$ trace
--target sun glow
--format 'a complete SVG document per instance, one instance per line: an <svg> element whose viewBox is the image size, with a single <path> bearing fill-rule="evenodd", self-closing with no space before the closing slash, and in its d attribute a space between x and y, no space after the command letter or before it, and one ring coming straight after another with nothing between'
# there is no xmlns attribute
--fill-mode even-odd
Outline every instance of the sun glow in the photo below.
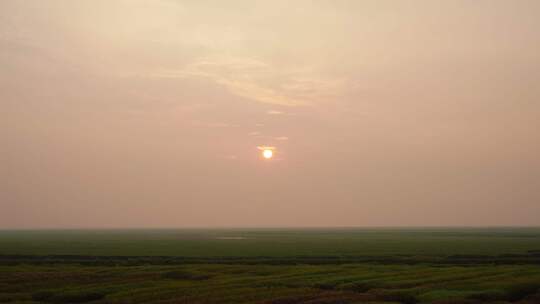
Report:
<svg viewBox="0 0 540 304"><path fill-rule="evenodd" d="M261 151L261 155L263 159L270 159L274 157L275 152L276 148L272 146L258 146L257 149L259 149Z"/></svg>
<svg viewBox="0 0 540 304"><path fill-rule="evenodd" d="M267 149L263 150L262 154L265 159L271 159L273 156L273 151L270 149Z"/></svg>

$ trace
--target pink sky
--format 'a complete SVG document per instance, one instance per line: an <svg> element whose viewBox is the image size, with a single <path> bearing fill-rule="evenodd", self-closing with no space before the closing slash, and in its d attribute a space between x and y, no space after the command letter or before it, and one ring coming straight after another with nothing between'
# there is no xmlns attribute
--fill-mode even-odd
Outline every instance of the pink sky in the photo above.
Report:
<svg viewBox="0 0 540 304"><path fill-rule="evenodd" d="M0 228L271 226L540 225L540 1L533 0L295 1L56 1L3 1L0 5ZM262 160L261 146L274 147L274 159Z"/></svg>

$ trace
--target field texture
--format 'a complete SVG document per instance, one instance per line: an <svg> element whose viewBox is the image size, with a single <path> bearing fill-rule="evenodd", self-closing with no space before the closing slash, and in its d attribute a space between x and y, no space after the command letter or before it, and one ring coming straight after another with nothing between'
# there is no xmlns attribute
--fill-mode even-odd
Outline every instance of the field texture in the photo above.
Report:
<svg viewBox="0 0 540 304"><path fill-rule="evenodd" d="M0 302L11 303L314 303L510 303L540 303L540 228L472 229L389 229L325 229L283 230L277 229L179 230L69 231L0 231Z"/></svg>

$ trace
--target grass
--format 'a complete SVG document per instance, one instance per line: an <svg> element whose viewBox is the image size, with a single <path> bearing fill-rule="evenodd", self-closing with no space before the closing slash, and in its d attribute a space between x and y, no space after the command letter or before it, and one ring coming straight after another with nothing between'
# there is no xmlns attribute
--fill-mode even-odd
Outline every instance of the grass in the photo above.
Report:
<svg viewBox="0 0 540 304"><path fill-rule="evenodd" d="M301 303L325 299L326 303L363 303L367 301L375 303L385 302L406 303L435 303L442 300L517 301L529 298L531 302L539 299L540 267L528 265L481 266L457 266L434 267L430 265L389 265L349 264L340 266L330 265L298 265L294 266L248 265L196 265L166 266L162 265L113 267L61 265L48 266L24 265L0 267L0 293L4 302L82 303L88 302L126 303ZM473 282L463 285L459 278L474 278ZM413 279L412 284L402 285L404 279ZM492 275L498 275L501 279L493 280Z"/></svg>
<svg viewBox="0 0 540 304"><path fill-rule="evenodd" d="M437 303L441 304L460 303L540 303L540 228L454 229L388 229L312 229L146 230L0 231L0 303L241 303L280 304L303 303L322 304L355 303Z"/></svg>
<svg viewBox="0 0 540 304"><path fill-rule="evenodd" d="M253 257L257 256L278 257L303 256L342 256L397 255L401 254L416 255L479 255L524 254L536 249L540 254L540 228L454 228L418 228L350 229L250 229L204 230L200 229L152 230L62 230L27 231L0 231L0 254L49 255L135 256L232 257Z"/></svg>

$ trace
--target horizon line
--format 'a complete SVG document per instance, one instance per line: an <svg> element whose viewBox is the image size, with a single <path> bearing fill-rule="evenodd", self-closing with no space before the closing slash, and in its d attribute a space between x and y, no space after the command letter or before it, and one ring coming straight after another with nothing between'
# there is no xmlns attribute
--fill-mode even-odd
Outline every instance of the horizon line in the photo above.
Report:
<svg viewBox="0 0 540 304"><path fill-rule="evenodd" d="M540 228L540 225L394 225L389 225L385 226L381 225L365 226L287 226L282 226L196 226L174 227L149 227L137 226L115 227L33 227L11 228L0 228L0 231L52 231L85 230L224 230L229 229L233 230L266 229L289 229L293 230L298 229L435 229L439 228L448 229L464 229L462 228L477 229L504 228Z"/></svg>

